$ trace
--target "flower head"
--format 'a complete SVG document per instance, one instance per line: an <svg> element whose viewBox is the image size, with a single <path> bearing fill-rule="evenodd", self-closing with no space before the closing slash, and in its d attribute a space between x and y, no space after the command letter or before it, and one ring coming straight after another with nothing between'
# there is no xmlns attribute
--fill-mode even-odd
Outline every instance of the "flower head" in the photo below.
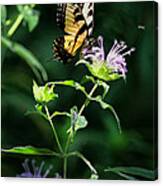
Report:
<svg viewBox="0 0 163 186"><path fill-rule="evenodd" d="M91 64L87 64L85 63L88 68L92 74L102 79L107 80L113 80L117 79L121 77L125 78L127 71L127 66L125 57L135 51L135 48L130 48L132 49L126 50L127 46L124 41L119 42L116 40L115 40L113 45L106 57L105 54L103 43L103 37L101 36L99 36L95 42L93 44L85 46L82 51L82 56L85 60L89 60L93 63Z"/></svg>
<svg viewBox="0 0 163 186"><path fill-rule="evenodd" d="M131 52L135 51L135 48L131 48L131 49L126 51L124 50L128 47L127 46L122 40L119 44L116 39L113 45L106 58L107 64L109 68L113 68L113 72L114 71L118 73L122 74L122 75L124 78L127 71L127 65L125 60L125 56L127 55L131 55Z"/></svg>
<svg viewBox="0 0 163 186"><path fill-rule="evenodd" d="M25 172L24 172L19 175L17 175L17 177L32 178L43 178L47 177L52 168L52 165L50 165L48 169L43 173L43 168L45 163L43 160L40 166L36 166L35 161L36 160L32 160L32 166L30 167L29 163L29 159L25 159L24 163L22 163L23 169L24 167Z"/></svg>

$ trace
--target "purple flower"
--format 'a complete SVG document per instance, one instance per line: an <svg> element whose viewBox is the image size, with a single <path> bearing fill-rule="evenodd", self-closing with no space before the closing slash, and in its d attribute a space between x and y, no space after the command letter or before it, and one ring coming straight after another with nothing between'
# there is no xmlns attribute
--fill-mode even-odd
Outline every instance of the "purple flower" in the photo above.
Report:
<svg viewBox="0 0 163 186"><path fill-rule="evenodd" d="M100 64L98 65L102 65L104 62L108 70L109 74L118 74L125 78L125 76L127 72L127 66L125 58L126 55L130 55L131 53L131 52L135 51L135 48L130 48L132 49L126 50L127 46L124 41L119 42L116 40L115 40L113 45L106 57L105 58L105 53L103 43L103 37L101 36L99 36L94 44L88 45L82 50L82 55L86 60L90 60L94 63L95 62Z"/></svg>
<svg viewBox="0 0 163 186"><path fill-rule="evenodd" d="M89 43L89 41L87 46L86 44L86 46L82 51L82 56L84 56L84 59L90 59L92 61L104 61L105 55L104 53L103 40L102 36L99 36L97 39L97 41L92 41L94 42L89 45ZM98 46L93 46L96 45Z"/></svg>
<svg viewBox="0 0 163 186"><path fill-rule="evenodd" d="M17 175L17 177L32 178L46 178L51 170L52 169L52 165L50 165L48 169L43 173L43 167L45 163L43 160L40 166L36 166L35 164L35 160L32 160L32 166L30 167L29 163L29 159L25 159L24 163L22 163L23 169L24 167L25 172L24 172L19 175Z"/></svg>

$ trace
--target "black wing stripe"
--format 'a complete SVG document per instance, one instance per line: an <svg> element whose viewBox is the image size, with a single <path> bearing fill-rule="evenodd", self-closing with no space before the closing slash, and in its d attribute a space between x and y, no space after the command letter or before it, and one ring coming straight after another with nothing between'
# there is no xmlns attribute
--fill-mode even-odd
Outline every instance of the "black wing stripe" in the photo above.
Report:
<svg viewBox="0 0 163 186"><path fill-rule="evenodd" d="M94 13L94 3L84 3L82 10L84 16L88 29L88 35L90 36L92 33L94 25L93 17Z"/></svg>

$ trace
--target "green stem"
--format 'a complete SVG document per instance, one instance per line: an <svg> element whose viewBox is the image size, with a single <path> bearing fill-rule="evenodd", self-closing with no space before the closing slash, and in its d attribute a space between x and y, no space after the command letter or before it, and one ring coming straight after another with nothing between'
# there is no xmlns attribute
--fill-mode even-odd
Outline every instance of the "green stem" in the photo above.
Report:
<svg viewBox="0 0 163 186"><path fill-rule="evenodd" d="M67 158L66 153L67 155L68 150L71 140L71 132L68 136L67 142L65 147L64 154L65 154L64 159L63 169L64 169L63 177L66 178L67 176Z"/></svg>
<svg viewBox="0 0 163 186"><path fill-rule="evenodd" d="M11 37L17 29L21 23L24 17L24 15L20 14L19 14L16 20L13 24L9 30L7 34L8 37Z"/></svg>
<svg viewBox="0 0 163 186"><path fill-rule="evenodd" d="M86 97L86 99L80 110L78 114L81 115L84 110L87 105L88 107L89 102L90 102L88 97L87 99ZM88 96L91 97L95 91L98 86L98 84L95 84L91 90Z"/></svg>
<svg viewBox="0 0 163 186"><path fill-rule="evenodd" d="M67 156L65 156L64 159L64 163L63 167L64 165L63 170L64 168L63 178L66 179L67 175Z"/></svg>
<svg viewBox="0 0 163 186"><path fill-rule="evenodd" d="M71 133L70 133L67 140L64 152L65 156L64 157L64 163L63 167L64 171L64 178L66 178L67 174L67 160L68 156L66 156L70 145L71 139ZM78 115L81 115L84 110L88 105L90 101L89 102L89 98L86 98L86 99L79 112ZM77 156L84 160L85 162L88 166L92 168L91 164L90 163L86 158L85 160L85 157L78 152L75 152ZM96 83L91 90L88 96L91 97L97 88L98 86ZM97 173L95 169L94 169L96 173Z"/></svg>
<svg viewBox="0 0 163 186"><path fill-rule="evenodd" d="M50 114L47 106L44 106L48 119L53 132L55 138L59 149L60 153L63 154L63 150L61 146L60 141L59 141L57 133L53 125L53 122L52 122Z"/></svg>

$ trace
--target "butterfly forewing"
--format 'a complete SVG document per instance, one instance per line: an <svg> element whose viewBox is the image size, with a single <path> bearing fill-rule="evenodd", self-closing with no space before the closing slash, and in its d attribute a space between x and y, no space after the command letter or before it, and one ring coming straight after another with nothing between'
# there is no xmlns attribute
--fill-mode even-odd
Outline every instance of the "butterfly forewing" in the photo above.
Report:
<svg viewBox="0 0 163 186"><path fill-rule="evenodd" d="M85 19L88 30L88 35L90 36L92 33L94 25L94 18L93 20L94 16L94 3L83 3L82 13Z"/></svg>

